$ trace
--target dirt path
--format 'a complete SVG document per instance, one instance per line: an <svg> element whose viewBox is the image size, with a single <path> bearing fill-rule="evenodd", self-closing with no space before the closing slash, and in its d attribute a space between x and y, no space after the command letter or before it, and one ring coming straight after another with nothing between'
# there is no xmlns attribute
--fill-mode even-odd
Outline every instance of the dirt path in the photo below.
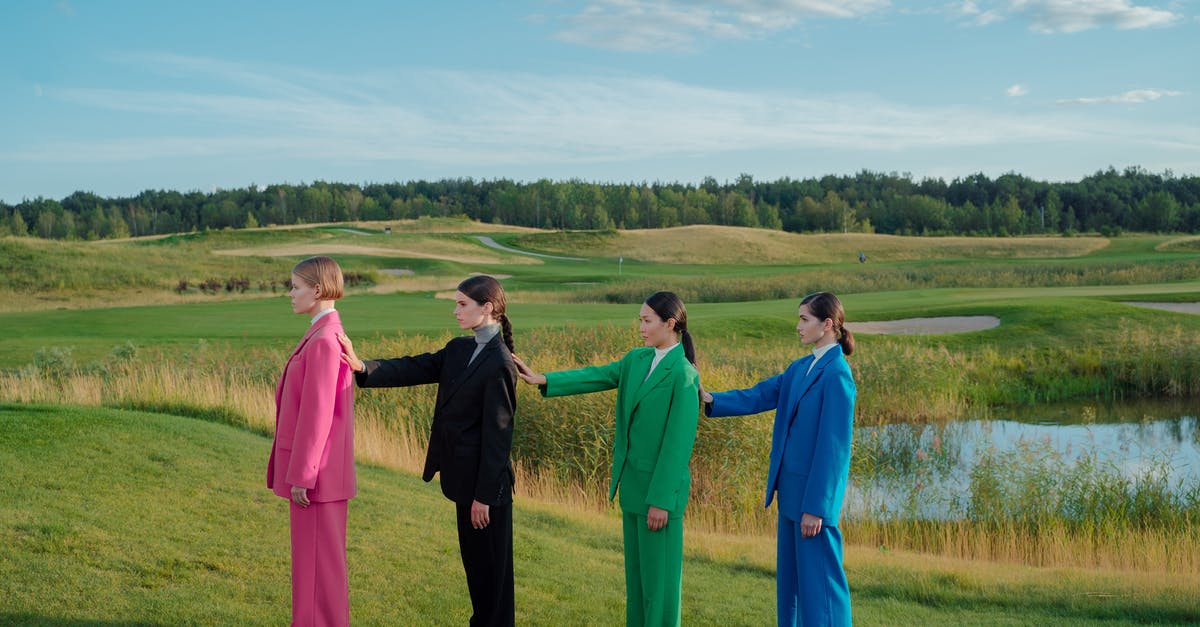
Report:
<svg viewBox="0 0 1200 627"><path fill-rule="evenodd" d="M1200 314L1200 302L1172 302L1168 303L1164 302L1140 302L1128 301L1124 304L1141 307L1163 310L1181 313L1196 314Z"/></svg>
<svg viewBox="0 0 1200 627"><path fill-rule="evenodd" d="M587 258L576 257L558 256L546 254L529 252L511 248L501 245L492 238L487 236L474 236L486 246L506 252L537 257L560 260L581 261L587 261Z"/></svg>
<svg viewBox="0 0 1200 627"><path fill-rule="evenodd" d="M954 316L952 317L914 318L885 321L847 322L846 327L854 333L877 334L940 334L970 332L990 329L999 326L1000 320L993 316Z"/></svg>

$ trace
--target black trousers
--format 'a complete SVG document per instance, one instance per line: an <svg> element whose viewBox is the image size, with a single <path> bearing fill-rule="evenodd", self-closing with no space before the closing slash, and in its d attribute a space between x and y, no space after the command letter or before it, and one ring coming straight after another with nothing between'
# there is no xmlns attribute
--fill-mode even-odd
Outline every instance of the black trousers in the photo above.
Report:
<svg viewBox="0 0 1200 627"><path fill-rule="evenodd" d="M459 545L474 613L470 620L470 626L511 627L515 623L513 560L512 555L512 505L490 506L489 513L490 522L485 528L477 530L472 527L470 517L471 505L456 504Z"/></svg>

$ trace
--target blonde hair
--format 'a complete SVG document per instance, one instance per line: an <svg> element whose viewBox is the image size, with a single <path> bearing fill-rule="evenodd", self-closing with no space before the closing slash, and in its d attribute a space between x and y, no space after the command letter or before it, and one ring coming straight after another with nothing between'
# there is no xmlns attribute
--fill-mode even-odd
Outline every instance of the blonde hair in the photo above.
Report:
<svg viewBox="0 0 1200 627"><path fill-rule="evenodd" d="M342 271L337 262L327 256L316 256L301 261L293 268L292 273L310 285L318 288L320 300L338 300L344 295L344 284Z"/></svg>

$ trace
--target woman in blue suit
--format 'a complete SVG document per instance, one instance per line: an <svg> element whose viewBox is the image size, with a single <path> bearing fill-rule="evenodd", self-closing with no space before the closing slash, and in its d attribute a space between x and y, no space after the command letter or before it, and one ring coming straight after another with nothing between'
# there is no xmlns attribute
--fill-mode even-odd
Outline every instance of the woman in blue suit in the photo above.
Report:
<svg viewBox="0 0 1200 627"><path fill-rule="evenodd" d="M715 417L748 415L776 409L765 501L766 507L778 496L777 577L777 615L779 625L851 625L850 593L842 565L842 537L837 528L849 470L853 414L857 388L845 357L853 353L854 343L851 333L844 328L844 309L835 295L823 291L806 296L800 304L797 330L803 344L813 346L812 354L795 361L781 374L761 382L752 388L711 394L701 391L707 416Z"/></svg>

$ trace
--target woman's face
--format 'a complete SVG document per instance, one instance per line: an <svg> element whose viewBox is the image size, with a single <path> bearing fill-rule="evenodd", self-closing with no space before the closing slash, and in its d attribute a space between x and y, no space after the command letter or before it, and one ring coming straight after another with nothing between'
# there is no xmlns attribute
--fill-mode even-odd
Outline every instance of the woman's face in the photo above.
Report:
<svg viewBox="0 0 1200 627"><path fill-rule="evenodd" d="M295 274L291 274L291 289L288 293L294 313L299 314L308 314L312 315L317 313L320 300L317 286L308 284L304 279Z"/></svg>
<svg viewBox="0 0 1200 627"><path fill-rule="evenodd" d="M639 318L640 322L639 327L640 333L645 345L661 349L673 345L676 341L674 329L674 319L662 320L652 308L644 304L641 308Z"/></svg>
<svg viewBox="0 0 1200 627"><path fill-rule="evenodd" d="M455 304L454 315L461 329L472 329L495 322L491 315L493 310L492 303L479 304L473 299L460 291L455 294Z"/></svg>
<svg viewBox="0 0 1200 627"><path fill-rule="evenodd" d="M801 305L799 308L799 320L796 328L801 340L803 344L809 345L819 343L823 338L831 337L832 331L832 321L828 319L823 320L818 318L809 310L808 305Z"/></svg>

